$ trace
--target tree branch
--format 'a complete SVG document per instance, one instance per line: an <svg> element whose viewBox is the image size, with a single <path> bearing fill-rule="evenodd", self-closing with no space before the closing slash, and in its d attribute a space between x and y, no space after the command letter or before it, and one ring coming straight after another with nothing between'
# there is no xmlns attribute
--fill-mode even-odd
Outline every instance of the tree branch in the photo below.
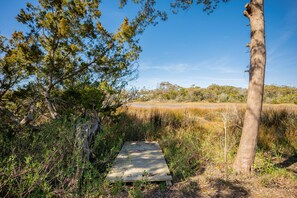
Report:
<svg viewBox="0 0 297 198"><path fill-rule="evenodd" d="M52 87L58 84L59 83L63 82L62 81L72 77L82 72L87 69L99 59L99 55L98 57L94 58L94 60L89 63L85 66L73 72L70 72L66 73L59 78L56 82L52 83L52 84L51 88ZM108 51L116 44L112 43L112 45L105 50L100 56L101 57L105 56Z"/></svg>

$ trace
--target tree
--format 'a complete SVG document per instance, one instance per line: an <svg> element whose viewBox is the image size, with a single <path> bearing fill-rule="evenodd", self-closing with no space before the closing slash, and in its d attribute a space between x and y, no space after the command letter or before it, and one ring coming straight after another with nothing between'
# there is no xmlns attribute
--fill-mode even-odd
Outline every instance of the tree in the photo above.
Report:
<svg viewBox="0 0 297 198"><path fill-rule="evenodd" d="M251 32L251 42L246 46L250 47L250 65L249 74L250 74L248 91L247 100L247 107L244 122L242 134L239 147L233 167L237 172L242 173L250 173L254 162L257 144L258 134L261 117L262 106L264 86L265 69L266 61L266 53L264 19L264 0L251 0L251 3L246 4L244 14L248 18L250 22Z"/></svg>
<svg viewBox="0 0 297 198"><path fill-rule="evenodd" d="M0 61L0 102L1 102L5 94L16 85L23 80L27 78L30 73L30 61L25 59L29 56L28 51L29 51L28 46L25 41L26 40L22 32L14 32L11 39L7 39L0 35L0 56L1 54Z"/></svg>
<svg viewBox="0 0 297 198"><path fill-rule="evenodd" d="M52 95L53 90L59 89L60 90L83 83L91 84L99 86L100 82L118 88L125 84L134 71L133 67L138 57L141 50L136 39L136 35L141 32L147 19L145 13L139 13L131 22L126 18L115 33L108 32L102 25L100 21L101 11L98 9L100 0L39 0L39 5L35 6L27 2L26 10L22 9L16 19L27 26L28 30L26 37L30 48L35 54L30 60L34 68L34 77L32 78L39 87L39 91L43 97L50 115L54 119L58 117L58 113Z"/></svg>

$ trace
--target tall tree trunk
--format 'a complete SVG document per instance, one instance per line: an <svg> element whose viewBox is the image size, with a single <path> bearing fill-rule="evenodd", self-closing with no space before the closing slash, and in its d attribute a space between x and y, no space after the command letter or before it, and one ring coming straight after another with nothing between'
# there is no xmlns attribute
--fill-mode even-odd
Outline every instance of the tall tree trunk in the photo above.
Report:
<svg viewBox="0 0 297 198"><path fill-rule="evenodd" d="M251 173L255 157L257 144L258 134L261 116L264 87L264 85L266 58L265 33L264 10L264 0L251 0L250 3L246 4L246 10L244 11L244 15L249 18L250 22L251 32L251 43L247 45L250 49L250 65L249 74L250 74L248 91L247 102L247 107L246 111L241 139L236 158L233 166L237 173L249 174Z"/></svg>
<svg viewBox="0 0 297 198"><path fill-rule="evenodd" d="M43 94L44 95L46 104L50 114L53 119L56 119L58 117L58 113L57 113L55 108L53 104L50 99L50 91L44 91Z"/></svg>

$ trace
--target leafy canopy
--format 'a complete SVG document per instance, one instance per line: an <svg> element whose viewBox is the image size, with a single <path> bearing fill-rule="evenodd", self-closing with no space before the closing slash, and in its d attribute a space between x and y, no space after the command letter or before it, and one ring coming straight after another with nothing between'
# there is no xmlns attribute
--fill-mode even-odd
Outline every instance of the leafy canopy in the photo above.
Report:
<svg viewBox="0 0 297 198"><path fill-rule="evenodd" d="M30 47L35 50L36 56L31 59L34 64L35 79L44 90L49 91L56 86L63 86L75 83L74 78L84 78L88 80L95 81L99 78L105 76L118 78L125 75L130 66L139 57L140 48L137 44L137 40L134 38L138 31L137 24L139 19L137 18L131 22L125 18L120 28L113 34L107 31L102 25L100 21L101 12L98 8L100 2L97 0L93 1L63 0L39 0L40 5L36 6L28 3L26 10L22 9L17 17L18 21L28 26L29 31L26 37Z"/></svg>

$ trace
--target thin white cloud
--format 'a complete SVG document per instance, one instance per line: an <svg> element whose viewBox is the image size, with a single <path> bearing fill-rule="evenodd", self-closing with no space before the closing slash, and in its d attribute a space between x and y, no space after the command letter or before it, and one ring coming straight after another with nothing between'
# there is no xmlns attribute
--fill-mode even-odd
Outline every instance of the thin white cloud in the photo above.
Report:
<svg viewBox="0 0 297 198"><path fill-rule="evenodd" d="M297 4L296 2L289 2L292 3L291 9L287 12L287 13L283 20L283 22L284 26L282 28L278 28L279 32L279 38L274 40L273 41L267 50L267 63L268 65L273 64L277 61L286 61L288 54L289 53L284 51L284 45L290 41L290 39L296 35L297 26L295 25L297 22L297 12L296 8Z"/></svg>
<svg viewBox="0 0 297 198"><path fill-rule="evenodd" d="M239 71L233 67L229 66L231 65L231 59L228 57L223 57L218 59L214 62L209 62L206 67L207 69L215 71L219 73L228 74L232 74L239 73Z"/></svg>
<svg viewBox="0 0 297 198"><path fill-rule="evenodd" d="M241 78L231 78L233 77L227 78L207 77L198 76L193 74L192 76L183 77L175 78L170 76L166 76L161 78L151 77L144 77L130 83L130 85L139 88L145 87L149 89L154 89L158 86L160 82L165 82L167 81L173 84L175 84L179 85L183 87L189 87L194 84L201 87L206 87L212 84L226 85L230 85L238 87L247 87L248 83L248 80L243 77Z"/></svg>
<svg viewBox="0 0 297 198"><path fill-rule="evenodd" d="M293 52L285 49L288 49L284 46L292 39L292 37L296 35L296 31L295 30L296 28L289 30L283 32L283 34L279 39L272 43L271 47L267 47L267 64L266 62L267 68L267 72L277 72L281 70L292 69L292 67L293 67L297 66L297 58L294 53L291 53Z"/></svg>
<svg viewBox="0 0 297 198"><path fill-rule="evenodd" d="M279 38L272 43L271 47L267 49L268 53L267 54L268 57L267 62L273 61L274 59L278 57L281 52L280 51L284 48L280 47L283 46L286 42L290 40L294 34L295 32L295 27L288 30L284 31L283 30Z"/></svg>
<svg viewBox="0 0 297 198"><path fill-rule="evenodd" d="M203 86L213 84L226 85L230 85L240 87L246 87L247 85L247 81L244 77L240 78L226 78L208 77L194 77L196 78L187 79L191 82L195 82L198 86L202 85Z"/></svg>
<svg viewBox="0 0 297 198"><path fill-rule="evenodd" d="M150 70L159 70L166 71L179 72L183 72L191 70L195 70L197 69L191 68L192 67L188 64L183 63L171 64L171 63L164 65L153 65L142 63L140 63L140 65L139 69L143 71Z"/></svg>
<svg viewBox="0 0 297 198"><path fill-rule="evenodd" d="M170 72L174 72L178 73L196 71L202 71L202 70L206 71L210 70L214 72L222 73L226 74L227 72L228 74L235 73L239 73L239 71L235 69L230 66L231 59L227 57L223 57L219 58L213 58L208 60L204 60L193 64L189 63L171 63L160 65L155 65L151 63L145 62L140 63L139 71L156 70Z"/></svg>

